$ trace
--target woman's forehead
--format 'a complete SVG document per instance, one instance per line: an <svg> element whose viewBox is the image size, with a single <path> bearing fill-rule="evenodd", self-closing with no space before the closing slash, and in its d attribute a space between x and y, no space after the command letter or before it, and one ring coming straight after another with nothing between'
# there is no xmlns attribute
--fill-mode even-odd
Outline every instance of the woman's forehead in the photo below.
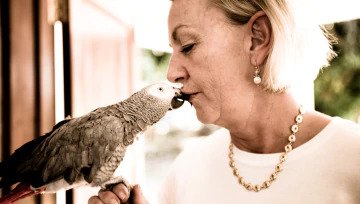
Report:
<svg viewBox="0 0 360 204"><path fill-rule="evenodd" d="M169 32L173 32L174 29L180 25L186 25L181 28L187 29L200 28L206 26L208 22L212 21L217 18L214 14L215 7L209 7L209 0L175 0L172 4L169 15L168 24L169 22Z"/></svg>
<svg viewBox="0 0 360 204"><path fill-rule="evenodd" d="M196 20L198 19L193 17L199 17L203 15L207 12L208 6L208 0L175 0L177 1L173 1L171 7L170 11L169 18L178 18L186 20Z"/></svg>

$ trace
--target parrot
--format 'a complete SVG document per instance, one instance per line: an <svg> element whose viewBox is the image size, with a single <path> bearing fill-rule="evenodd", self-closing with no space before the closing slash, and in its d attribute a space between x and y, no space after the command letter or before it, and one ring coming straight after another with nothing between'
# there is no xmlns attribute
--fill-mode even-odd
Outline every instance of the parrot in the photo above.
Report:
<svg viewBox="0 0 360 204"><path fill-rule="evenodd" d="M66 190L85 185L107 189L118 183L123 182L129 190L130 186L122 176L112 176L124 157L127 147L133 143L137 135L143 132L150 126L157 122L170 110L179 108L184 102L186 97L181 93L180 89L166 83L156 83L143 88L126 99L115 104L98 108L83 116L65 119L54 126L51 131L26 143L19 148L6 160L0 163L0 189L14 184L18 184L14 189L0 199L0 204L11 203L22 198L42 193L54 193L62 189Z"/></svg>

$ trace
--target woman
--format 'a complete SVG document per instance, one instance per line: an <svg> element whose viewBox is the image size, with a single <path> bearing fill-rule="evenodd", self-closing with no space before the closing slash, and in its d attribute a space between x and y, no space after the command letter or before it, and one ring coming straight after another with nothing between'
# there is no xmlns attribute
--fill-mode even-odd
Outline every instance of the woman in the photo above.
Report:
<svg viewBox="0 0 360 204"><path fill-rule="evenodd" d="M205 139L194 148L188 148L178 157L160 193L161 203L338 203L360 203L360 128L354 123L335 117L331 117L313 110L305 110L292 94L292 88L306 86L312 83L320 69L334 56L323 30L310 22L303 22L292 7L290 1L280 0L276 1L256 0L239 1L235 0L173 0L169 16L169 29L170 43L173 49L167 77L172 82L183 83L182 92L190 95L189 101L195 108L198 119L203 123L219 125L224 128ZM119 190L99 192L98 197L92 197L88 203L106 203L109 198L119 201ZM138 203L146 203L137 186L132 193Z"/></svg>

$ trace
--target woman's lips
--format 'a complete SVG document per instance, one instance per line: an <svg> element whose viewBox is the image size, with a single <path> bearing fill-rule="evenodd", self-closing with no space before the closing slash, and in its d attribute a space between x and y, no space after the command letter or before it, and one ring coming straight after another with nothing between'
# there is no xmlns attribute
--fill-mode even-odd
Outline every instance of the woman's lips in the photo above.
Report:
<svg viewBox="0 0 360 204"><path fill-rule="evenodd" d="M190 93L182 92L183 97L181 97L185 100L189 101L191 103L193 99L198 93L199 92L194 93Z"/></svg>
<svg viewBox="0 0 360 204"><path fill-rule="evenodd" d="M188 94L189 96L188 100L192 105L192 103L194 99L198 93L199 92Z"/></svg>

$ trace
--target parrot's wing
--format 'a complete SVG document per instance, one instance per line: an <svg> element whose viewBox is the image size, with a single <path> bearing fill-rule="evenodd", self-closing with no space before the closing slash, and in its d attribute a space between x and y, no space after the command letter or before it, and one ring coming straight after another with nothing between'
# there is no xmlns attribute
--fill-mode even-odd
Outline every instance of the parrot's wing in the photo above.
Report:
<svg viewBox="0 0 360 204"><path fill-rule="evenodd" d="M20 181L27 181L33 178L38 178L40 175L33 171L33 165L32 161L34 158L34 149L35 149L48 138L58 129L68 123L72 119L65 119L55 125L51 131L40 137L38 137L31 141L23 145L14 152L10 157L10 158L0 163L0 175L1 179L0 183L0 187L9 186L16 183ZM27 172L33 172L29 174Z"/></svg>
<svg viewBox="0 0 360 204"><path fill-rule="evenodd" d="M91 182L95 172L100 169L103 164L111 158L116 148L123 142L126 127L125 120L121 118L113 116L104 116L91 121L87 118L78 118L87 121L73 128L67 128L66 133L58 138L51 138L46 146L45 155L48 158L42 173L43 177L42 179L44 183L46 183L63 178L70 184L76 181L80 175L84 176L87 182Z"/></svg>

